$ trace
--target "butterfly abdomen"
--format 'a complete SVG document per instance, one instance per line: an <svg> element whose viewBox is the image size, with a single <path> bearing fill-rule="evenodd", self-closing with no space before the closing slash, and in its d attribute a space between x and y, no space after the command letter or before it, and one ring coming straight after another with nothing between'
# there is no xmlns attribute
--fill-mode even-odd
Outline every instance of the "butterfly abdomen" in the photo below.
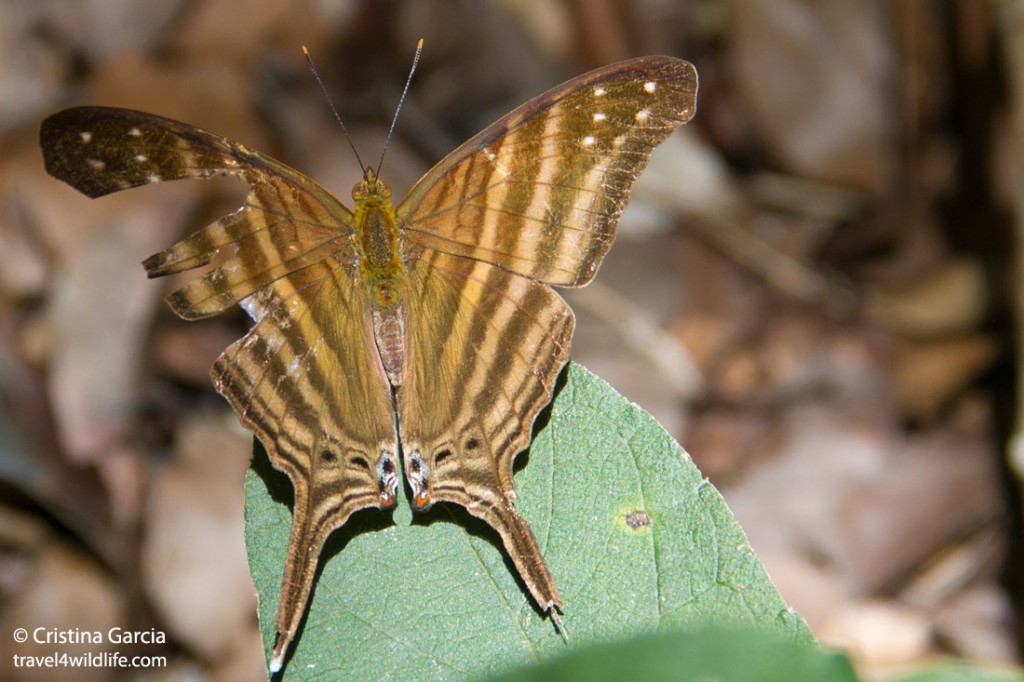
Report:
<svg viewBox="0 0 1024 682"><path fill-rule="evenodd" d="M406 273L402 258L402 241L392 203L390 186L377 178L372 168L364 170L364 179L353 188L355 237L362 279L369 291L373 334L379 357L390 384L395 388L401 385L404 376L406 343L405 318L401 283Z"/></svg>
<svg viewBox="0 0 1024 682"><path fill-rule="evenodd" d="M397 388L402 385L404 377L406 350L405 314L403 308L385 308L383 309L374 309L371 314L372 318L374 339L382 365L392 388Z"/></svg>

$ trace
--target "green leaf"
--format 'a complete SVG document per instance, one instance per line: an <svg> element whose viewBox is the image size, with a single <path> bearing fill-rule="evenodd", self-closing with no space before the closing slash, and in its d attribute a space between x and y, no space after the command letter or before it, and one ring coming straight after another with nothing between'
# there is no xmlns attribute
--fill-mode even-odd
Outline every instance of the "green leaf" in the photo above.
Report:
<svg viewBox="0 0 1024 682"><path fill-rule="evenodd" d="M1008 670L987 669L956 661L948 661L943 663L934 665L925 670L918 671L908 676L899 678L901 682L1024 682L1024 674L1019 670Z"/></svg>
<svg viewBox="0 0 1024 682"><path fill-rule="evenodd" d="M642 680L646 682L746 682L857 682L850 661L842 654L828 653L814 646L748 630L712 627L649 635L625 642L595 646L571 653L553 661L522 668L492 682L618 682L622 680Z"/></svg>
<svg viewBox="0 0 1024 682"><path fill-rule="evenodd" d="M686 453L651 417L577 364L571 366L550 409L539 417L529 454L519 455L517 507L531 525L565 603L563 618L569 643L535 607L490 528L456 506L438 505L428 513L413 515L404 494L393 513L365 510L334 534L321 559L321 571L305 624L284 670L286 677L308 679L463 679L499 674L526 663L548 660L580 647L698 624L744 624L801 644L814 641L804 622L781 600L716 489L702 477ZM252 575L260 596L259 614L268 655L275 636L275 614L291 521L289 480L270 468L265 456L256 459L247 481L246 532Z"/></svg>

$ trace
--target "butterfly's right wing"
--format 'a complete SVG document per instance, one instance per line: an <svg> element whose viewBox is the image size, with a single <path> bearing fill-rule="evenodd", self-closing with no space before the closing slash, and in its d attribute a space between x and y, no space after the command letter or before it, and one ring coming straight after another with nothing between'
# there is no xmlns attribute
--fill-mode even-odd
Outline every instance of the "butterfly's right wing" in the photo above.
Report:
<svg viewBox="0 0 1024 682"><path fill-rule="evenodd" d="M629 198L633 182L646 165L652 150L696 111L697 74L693 66L684 60L656 56L623 61L582 75L535 98L486 128L437 164L412 189L396 211L411 240L432 249L497 265L506 270L556 286L582 286L591 280L613 240L620 215Z"/></svg>
<svg viewBox="0 0 1024 682"><path fill-rule="evenodd" d="M667 57L650 57L618 63L583 75L540 96L499 120L446 157L419 181L396 212L411 241L422 248L410 266L408 297L431 314L410 317L408 376L399 391L399 417L406 476L421 507L437 501L458 503L494 527L539 607L555 616L562 603L533 533L514 505L513 464L516 454L528 446L535 417L551 399L558 374L568 358L573 319L570 309L548 285L581 286L591 279L614 237L615 229L635 179L645 165L654 147L695 112L696 72L688 62Z"/></svg>
<svg viewBox="0 0 1024 682"><path fill-rule="evenodd" d="M531 528L515 507L513 460L530 442L531 428L539 411L550 401L559 372L567 361L574 320L570 307L548 286L481 262L428 250L408 271L406 295L431 313L410 316L408 327L409 360L405 380L398 392L400 430L406 478L414 494L414 505L420 509L438 501L459 504L494 528L541 611L550 612L563 604Z"/></svg>

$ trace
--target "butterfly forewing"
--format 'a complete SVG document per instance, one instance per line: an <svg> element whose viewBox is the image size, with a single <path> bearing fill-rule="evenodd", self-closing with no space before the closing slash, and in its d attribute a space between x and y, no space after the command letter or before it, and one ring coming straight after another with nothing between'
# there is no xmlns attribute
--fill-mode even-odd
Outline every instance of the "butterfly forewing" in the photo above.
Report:
<svg viewBox="0 0 1024 682"><path fill-rule="evenodd" d="M618 219L627 202L635 178L643 170L654 147L695 113L696 73L690 63L667 57L649 57L623 62L585 74L532 100L481 132L442 161L417 183L397 210L413 242L455 255L468 256L553 285L578 286L590 281L613 239Z"/></svg>
<svg viewBox="0 0 1024 682"><path fill-rule="evenodd" d="M253 187L243 207L144 262L149 276L159 276L206 265L221 249L230 249L234 257L172 294L169 300L175 311L189 320L216 314L279 277L333 254L349 260L347 239L352 229L352 213L315 182L287 166L218 135L167 118L136 111L103 107L82 107L64 110L44 120L40 132L47 171L93 198L138 185L185 178L207 178L218 175L236 175Z"/></svg>

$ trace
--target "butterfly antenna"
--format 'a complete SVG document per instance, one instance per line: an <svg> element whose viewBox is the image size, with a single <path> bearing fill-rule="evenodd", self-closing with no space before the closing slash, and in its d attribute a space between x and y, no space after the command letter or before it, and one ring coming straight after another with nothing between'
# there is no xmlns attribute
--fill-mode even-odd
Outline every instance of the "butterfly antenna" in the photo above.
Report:
<svg viewBox="0 0 1024 682"><path fill-rule="evenodd" d="M310 70L317 82L321 90L323 95L341 128L354 153L361 170L365 170L366 166L362 162L357 150L338 111L331 100L327 90L315 66L309 51L307 47L303 45L302 50L306 59Z"/></svg>
<svg viewBox="0 0 1024 682"><path fill-rule="evenodd" d="M385 155L389 146L391 138L397 122L398 116L411 83L413 75L417 67L422 52L424 40L421 38L418 43L411 68L397 106L387 135L385 140L377 170L377 177L380 177L380 173Z"/></svg>

